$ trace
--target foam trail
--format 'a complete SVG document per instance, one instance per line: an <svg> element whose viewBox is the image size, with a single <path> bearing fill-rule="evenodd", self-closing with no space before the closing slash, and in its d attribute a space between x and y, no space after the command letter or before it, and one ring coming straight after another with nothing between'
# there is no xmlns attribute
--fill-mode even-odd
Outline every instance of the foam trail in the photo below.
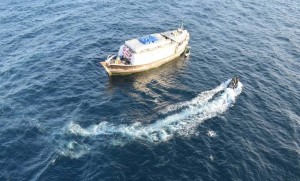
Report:
<svg viewBox="0 0 300 181"><path fill-rule="evenodd" d="M198 125L207 120L225 112L234 103L237 96L241 93L243 85L239 82L236 89L227 88L230 81L230 79L211 91L207 91L202 93L193 100L178 104L170 108L171 112L177 109L185 108L176 113L170 115L162 119L158 120L152 124L144 125L140 123L136 123L129 125L114 125L107 122L102 122L97 125L93 125L87 128L83 128L73 122L68 125L68 130L73 134L84 136L108 135L111 139L122 138L126 138L127 141L140 140L154 143L158 143L166 141L177 135L182 136L189 136L194 133Z"/></svg>
<svg viewBox="0 0 300 181"><path fill-rule="evenodd" d="M196 97L190 101L188 101L180 103L173 105L171 105L167 107L163 110L160 112L165 113L166 113L180 109L191 106L195 105L199 105L198 106L206 104L210 99L219 92L225 90L229 84L231 80L232 79L228 79L227 81L220 84L220 85L213 89L208 91L205 91L201 93Z"/></svg>

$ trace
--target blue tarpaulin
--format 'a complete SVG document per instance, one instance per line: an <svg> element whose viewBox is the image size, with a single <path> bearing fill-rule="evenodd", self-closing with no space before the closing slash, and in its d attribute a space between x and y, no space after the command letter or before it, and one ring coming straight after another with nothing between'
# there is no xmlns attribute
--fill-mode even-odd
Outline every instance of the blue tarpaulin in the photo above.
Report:
<svg viewBox="0 0 300 181"><path fill-rule="evenodd" d="M148 44L156 42L158 40L155 36L149 35L148 36L142 37L138 39L141 43L146 44Z"/></svg>

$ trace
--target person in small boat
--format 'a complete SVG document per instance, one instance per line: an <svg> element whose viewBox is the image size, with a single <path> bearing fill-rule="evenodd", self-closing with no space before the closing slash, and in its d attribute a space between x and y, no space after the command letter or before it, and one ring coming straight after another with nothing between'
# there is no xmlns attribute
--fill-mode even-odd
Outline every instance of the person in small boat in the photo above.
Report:
<svg viewBox="0 0 300 181"><path fill-rule="evenodd" d="M236 88L239 81L239 78L236 76L234 76L231 81L229 85L230 88L235 89Z"/></svg>

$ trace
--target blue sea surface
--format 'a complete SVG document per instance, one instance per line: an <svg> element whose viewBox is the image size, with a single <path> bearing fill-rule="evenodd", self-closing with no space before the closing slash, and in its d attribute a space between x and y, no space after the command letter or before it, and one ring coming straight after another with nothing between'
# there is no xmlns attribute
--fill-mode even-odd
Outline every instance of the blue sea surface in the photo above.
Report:
<svg viewBox="0 0 300 181"><path fill-rule="evenodd" d="M274 1L252 0L154 1L132 0L128 1L50 0L1 0L0 5L0 180L165 180L237 180L265 180L300 181L300 0ZM124 41L154 33L172 30L180 26L182 22L190 34L191 55L187 58L181 57L156 69L136 74L125 76L109 77L99 63L104 60L108 54L116 53ZM235 75L239 76L241 81L235 90L226 88L229 79Z"/></svg>

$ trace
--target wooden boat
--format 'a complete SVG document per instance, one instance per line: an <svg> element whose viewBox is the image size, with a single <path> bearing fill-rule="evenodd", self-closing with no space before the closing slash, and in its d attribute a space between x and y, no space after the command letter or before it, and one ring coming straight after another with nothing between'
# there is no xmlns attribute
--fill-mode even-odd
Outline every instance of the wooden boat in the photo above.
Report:
<svg viewBox="0 0 300 181"><path fill-rule="evenodd" d="M125 41L125 44L121 46L117 55L109 55L105 61L99 62L105 69L109 75L119 75L130 74L144 71L161 66L162 65L175 59L183 54L187 57L190 53L189 46L188 47L189 39L189 32L182 27L175 30L161 33L157 33L138 38Z"/></svg>

